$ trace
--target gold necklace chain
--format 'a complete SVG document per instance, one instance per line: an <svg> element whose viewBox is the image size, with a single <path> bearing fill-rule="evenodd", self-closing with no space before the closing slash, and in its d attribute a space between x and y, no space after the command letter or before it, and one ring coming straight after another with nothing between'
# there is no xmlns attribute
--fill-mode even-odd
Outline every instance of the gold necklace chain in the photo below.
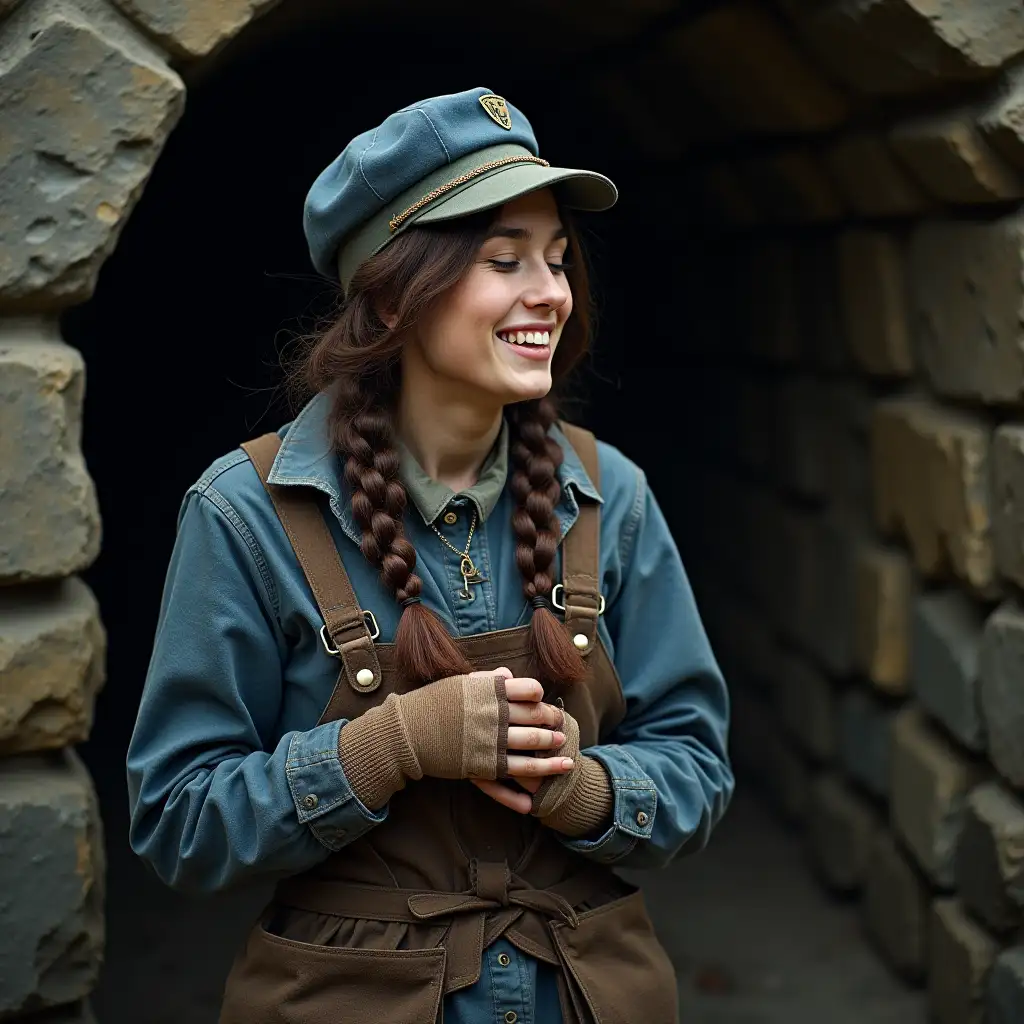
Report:
<svg viewBox="0 0 1024 1024"><path fill-rule="evenodd" d="M463 599L471 601L475 599L473 592L469 589L469 585L486 582L475 566L469 554L470 547L477 522L477 514L474 509L471 521L465 548L461 551L448 541L434 523L430 523L431 528L446 547L460 557L460 571L464 581L463 590L458 593Z"/></svg>

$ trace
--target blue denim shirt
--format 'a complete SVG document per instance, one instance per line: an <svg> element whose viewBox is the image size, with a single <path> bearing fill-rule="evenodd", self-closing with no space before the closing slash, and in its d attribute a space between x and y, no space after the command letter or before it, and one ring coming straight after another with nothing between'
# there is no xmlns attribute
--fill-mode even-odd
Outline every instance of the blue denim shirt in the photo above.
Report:
<svg viewBox="0 0 1024 1024"><path fill-rule="evenodd" d="M149 670L127 759L132 846L168 885L188 891L215 891L254 875L293 874L310 868L386 820L387 806L373 813L353 795L336 752L341 721L316 726L337 678L338 663L323 651L317 606L258 475L240 448L216 461L190 488L182 504ZM598 862L639 868L664 866L681 852L700 849L728 804L734 784L726 752L729 697L700 620L675 543L641 470L610 445L599 444L600 496L569 444L556 432L565 452L557 513L563 537L578 516L577 495L601 501L601 582L607 605L597 627L622 681L627 715L606 742L584 751L604 764L614 789L614 817L603 835L585 840L561 837L567 846ZM513 501L507 487L473 536L473 559L487 582L475 585L475 601L460 599L459 559L412 508L405 516L406 534L416 548L424 600L458 636L511 628L529 621L510 523ZM287 426L270 482L316 487L330 499L330 526L362 608L372 610L385 642L393 638L400 610L358 548L360 534L351 517L339 460L331 450L325 426L329 397L321 393ZM554 992L535 962L504 942L488 950L480 983L446 1003L446 1020L504 1020L513 990L521 1004L511 1006L523 1023L557 1019L557 1010L535 1016L535 986ZM444 534L460 550L466 542L474 497L458 493L445 510L457 515ZM499 951L513 958L508 968L491 970Z"/></svg>

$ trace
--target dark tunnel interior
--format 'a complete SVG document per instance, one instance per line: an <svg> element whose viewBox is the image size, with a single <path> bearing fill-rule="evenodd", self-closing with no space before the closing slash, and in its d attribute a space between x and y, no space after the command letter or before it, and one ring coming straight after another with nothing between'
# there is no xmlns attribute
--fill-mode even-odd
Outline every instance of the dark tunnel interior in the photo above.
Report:
<svg viewBox="0 0 1024 1024"><path fill-rule="evenodd" d="M355 29L350 20L292 31L265 25L258 43L239 44L190 87L188 106L99 280L95 296L63 316L64 337L84 354L88 369L82 448L99 493L104 533L102 555L83 576L99 599L109 638L107 683L98 701L92 735L81 751L98 786L108 839L108 905L133 899L119 865L129 865L124 757L144 679L179 505L186 490L217 456L291 418L282 385L281 350L329 307L333 292L310 268L301 229L302 200L313 179L351 137L414 99L482 84L506 97L530 116L546 159L567 166L592 166L615 179L622 197L613 212L583 221L600 312L595 351L573 387L583 403L569 414L642 465L675 530L685 561L700 555L688 528L698 500L688 486L691 437L723 429L720 408L691 340L700 333L689 310L720 308L725 324L730 308L716 263L714 235L688 201L679 166L655 164L621 144L606 115L574 91L572 58L556 69L498 57L486 25L477 36L419 28L402 36L378 28ZM107 968L123 947L112 918ZM381 53L401 53L401 59L380 60Z"/></svg>

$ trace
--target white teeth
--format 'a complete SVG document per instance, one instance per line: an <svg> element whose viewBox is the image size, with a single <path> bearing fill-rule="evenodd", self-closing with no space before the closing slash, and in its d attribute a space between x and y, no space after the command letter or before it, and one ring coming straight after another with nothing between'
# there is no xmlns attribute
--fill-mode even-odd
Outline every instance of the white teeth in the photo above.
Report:
<svg viewBox="0 0 1024 1024"><path fill-rule="evenodd" d="M526 343L526 336L524 332L521 331L517 333L516 339L516 343L521 345Z"/></svg>
<svg viewBox="0 0 1024 1024"><path fill-rule="evenodd" d="M500 332L498 335L501 340L511 344L525 345L546 346L550 344L550 334L548 331L538 332L531 331L525 332L508 331L510 332Z"/></svg>

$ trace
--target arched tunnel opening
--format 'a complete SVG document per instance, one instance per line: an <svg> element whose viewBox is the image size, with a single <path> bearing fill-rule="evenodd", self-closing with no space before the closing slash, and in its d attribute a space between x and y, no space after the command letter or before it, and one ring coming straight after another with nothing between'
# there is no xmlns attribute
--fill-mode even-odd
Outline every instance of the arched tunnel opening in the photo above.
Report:
<svg viewBox="0 0 1024 1024"><path fill-rule="evenodd" d="M219 455L291 418L280 370L282 350L329 309L333 292L310 269L299 216L311 180L351 137L412 100L481 84L508 98L529 115L547 160L606 172L621 189L614 211L580 220L594 273L599 313L595 349L576 382L568 415L642 465L673 529L734 700L732 745L740 780L738 800L708 849L664 878L643 879L679 971L683 1018L693 1021L923 1021L922 998L869 951L854 894L861 889L868 838L886 819L882 757L844 756L847 719L873 743L897 703L878 691L865 699L859 681L888 672L884 637L853 628L857 595L881 587L854 549L872 530L868 445L871 405L894 389L852 374L840 291L860 286L866 302L886 302L858 279L846 280L834 224L765 230L728 223L694 176L687 135L704 138L709 114L659 79L650 49L697 10L653 25L624 45L614 38L562 55L555 39L522 51L490 17L453 26L430 18L411 25L365 14L298 16L288 6L257 23L190 79L188 106L101 276L93 299L65 313L61 328L89 366L82 447L99 494L104 527L103 554L83 576L100 601L109 640L107 677L89 740L81 749L100 795L107 843L107 957L94 1005L101 1020L214 1021L223 975L263 892L245 891L200 901L166 892L128 850L124 757L142 687L180 500L205 467ZM603 62L620 64L645 104L633 123L624 103L599 105L578 83ZM725 137L716 144L733 159L759 155L758 143ZM910 915L926 913L926 885L909 865L910 881ZM896 927L921 932L917 918ZM903 972L919 981L919 964Z"/></svg>

